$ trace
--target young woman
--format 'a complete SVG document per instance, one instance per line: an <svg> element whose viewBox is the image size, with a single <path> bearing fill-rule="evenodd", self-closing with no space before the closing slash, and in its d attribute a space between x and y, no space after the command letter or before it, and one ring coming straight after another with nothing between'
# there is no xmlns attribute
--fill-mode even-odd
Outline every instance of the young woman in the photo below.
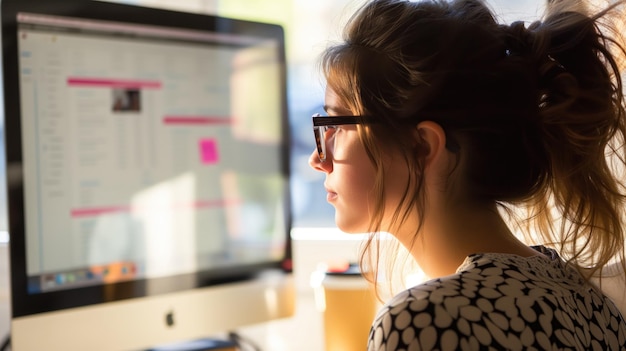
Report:
<svg viewBox="0 0 626 351"><path fill-rule="evenodd" d="M531 349L626 350L626 322L614 303L592 282L609 263L620 262L621 274L625 274L623 214L626 199L621 172L625 166L626 111L619 66L626 53L618 35L625 32L607 20L624 18L623 3L591 16L582 4L551 1L543 20L526 26L521 22L499 25L486 5L479 0L425 1L375 0L365 5L348 23L344 42L326 49L321 63L327 80L325 107L328 117L313 116L317 149L310 157L310 166L326 174L327 199L335 208L337 226L345 232L372 232L365 249L378 262L377 233L388 232L403 245L431 280L402 292L386 303L372 325L369 350L426 350ZM520 232L542 245L530 246L518 239ZM370 266L377 281L376 264Z"/></svg>

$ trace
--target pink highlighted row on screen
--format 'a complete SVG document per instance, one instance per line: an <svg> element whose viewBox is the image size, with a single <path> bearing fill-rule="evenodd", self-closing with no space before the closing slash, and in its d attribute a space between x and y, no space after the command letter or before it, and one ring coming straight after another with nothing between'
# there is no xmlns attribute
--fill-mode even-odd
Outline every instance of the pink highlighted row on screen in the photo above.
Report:
<svg viewBox="0 0 626 351"><path fill-rule="evenodd" d="M233 123L232 119L228 117L218 116L198 116L176 115L172 115L170 116L165 116L163 119L163 123L167 125L173 125L177 124L182 125L212 125L225 124L229 125Z"/></svg>
<svg viewBox="0 0 626 351"><path fill-rule="evenodd" d="M90 217L94 217L107 214L120 213L141 212L141 209L128 205L123 205L119 206L109 206L93 207L72 209L70 212L71 217L75 218ZM212 208L232 206L241 203L237 200L230 200L222 199L224 200L202 201L197 201L187 204L173 204L172 209L192 209Z"/></svg>
<svg viewBox="0 0 626 351"><path fill-rule="evenodd" d="M159 81L153 80L117 79L101 78L79 77L68 77L67 82L68 86L95 87L121 88L132 89L140 89L144 88L151 89L160 89L163 84Z"/></svg>

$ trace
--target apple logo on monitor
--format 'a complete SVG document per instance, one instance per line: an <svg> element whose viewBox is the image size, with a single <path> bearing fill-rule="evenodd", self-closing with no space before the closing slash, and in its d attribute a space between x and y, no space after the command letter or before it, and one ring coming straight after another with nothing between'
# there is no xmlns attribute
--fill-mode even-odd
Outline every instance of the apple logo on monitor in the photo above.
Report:
<svg viewBox="0 0 626 351"><path fill-rule="evenodd" d="M172 310L171 310L166 313L165 318L166 325L169 327L173 327L175 323L174 315L174 311Z"/></svg>

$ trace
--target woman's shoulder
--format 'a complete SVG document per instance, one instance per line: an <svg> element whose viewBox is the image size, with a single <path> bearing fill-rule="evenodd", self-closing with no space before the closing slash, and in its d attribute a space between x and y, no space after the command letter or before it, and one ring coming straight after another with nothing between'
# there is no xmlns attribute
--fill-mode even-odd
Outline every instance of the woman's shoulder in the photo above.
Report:
<svg viewBox="0 0 626 351"><path fill-rule="evenodd" d="M396 295L386 303L379 313L376 319L378 321L385 318L392 318L395 326L411 323L418 328L422 328L431 324L443 328L449 327L453 320L463 315L473 319L472 314L480 316L481 312L479 311L475 301L479 293L490 293L485 289L478 291L482 284L474 277L465 277L465 273L458 273L446 277L430 280L405 290Z"/></svg>
<svg viewBox="0 0 626 351"><path fill-rule="evenodd" d="M376 318L372 327L370 337L370 350L390 350L400 348L404 348L408 350L431 349L437 345L443 349L454 349L459 346L462 335L481 334L481 330L473 330L471 321L475 321L482 318L483 312L471 297L477 295L466 290L468 280L464 279L460 273L450 276L429 281L403 291L395 296L383 306ZM489 332L482 326L484 336L488 338Z"/></svg>
<svg viewBox="0 0 626 351"><path fill-rule="evenodd" d="M529 259L495 254L470 256L455 274L425 282L405 290L395 296L384 305L375 320L370 333L370 350L421 349L477 349L481 346L498 345L504 348L514 345L526 345L541 349L552 349L555 345L568 346L575 332L571 327L581 322L589 327L610 330L624 329L624 322L614 306L593 288L580 280L580 276L563 265L559 258L534 257ZM617 330L609 340L601 341L609 345L618 345Z"/></svg>
<svg viewBox="0 0 626 351"><path fill-rule="evenodd" d="M449 315L453 318L464 317L473 318L473 316L496 311L505 312L505 308L521 301L536 302L542 300L551 305L555 305L557 301L550 301L562 295L570 295L574 292L588 289L581 276L564 266L559 258L549 259L540 256L528 258L513 255L499 254L476 254L468 257L454 274L424 282L401 292L388 301L379 314L389 313L394 314L404 310L412 314L424 312Z"/></svg>
<svg viewBox="0 0 626 351"><path fill-rule="evenodd" d="M409 305L416 306L427 304L433 304L437 305L445 303L449 306L463 303L469 304L473 300L482 298L488 300L511 294L520 296L523 284L531 282L539 287L548 288L553 286L551 279L555 274L549 276L545 273L556 269L545 259L531 260L499 254L478 254L469 256L459 268L455 274L426 281L403 291L392 298L387 304L390 309L394 309ZM544 282L550 285L541 284Z"/></svg>

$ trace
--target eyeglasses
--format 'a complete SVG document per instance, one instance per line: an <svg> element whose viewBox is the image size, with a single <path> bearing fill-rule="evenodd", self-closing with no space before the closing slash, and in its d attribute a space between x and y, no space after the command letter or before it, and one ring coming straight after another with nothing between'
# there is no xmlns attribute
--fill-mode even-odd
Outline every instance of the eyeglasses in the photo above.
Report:
<svg viewBox="0 0 626 351"><path fill-rule="evenodd" d="M326 141L334 135L334 130L340 125L351 125L369 123L375 123L380 122L380 120L374 119L367 119L362 116L321 116L318 112L312 116L313 128L319 160L323 163L326 159ZM447 136L445 147L450 151L455 153L459 152L460 148L459 144L451 137ZM418 122L407 119L402 125L414 125Z"/></svg>
<svg viewBox="0 0 626 351"><path fill-rule="evenodd" d="M323 163L326 159L326 146L327 134L334 130L339 125L349 125L360 124L364 122L363 116L335 116L329 117L321 116L318 112L312 116L313 128L319 159Z"/></svg>

